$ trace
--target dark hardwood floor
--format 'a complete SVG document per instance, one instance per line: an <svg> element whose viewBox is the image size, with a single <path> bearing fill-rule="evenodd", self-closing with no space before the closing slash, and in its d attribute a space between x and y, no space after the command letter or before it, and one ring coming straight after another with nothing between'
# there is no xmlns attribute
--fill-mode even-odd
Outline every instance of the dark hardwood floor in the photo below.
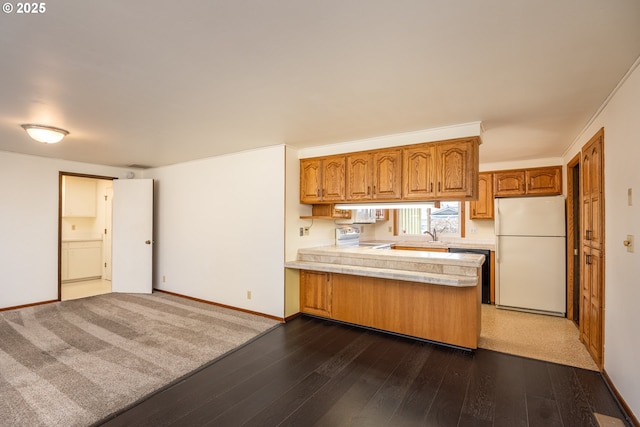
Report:
<svg viewBox="0 0 640 427"><path fill-rule="evenodd" d="M105 426L372 426L577 426L597 426L593 412L624 419L624 416L599 373L480 349L473 353L304 316L278 327L180 382L154 395L123 413L101 423Z"/></svg>

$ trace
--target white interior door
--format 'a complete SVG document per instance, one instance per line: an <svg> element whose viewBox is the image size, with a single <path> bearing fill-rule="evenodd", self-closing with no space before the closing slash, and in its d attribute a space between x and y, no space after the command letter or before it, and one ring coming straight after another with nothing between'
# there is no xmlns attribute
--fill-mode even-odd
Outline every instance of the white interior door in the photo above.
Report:
<svg viewBox="0 0 640 427"><path fill-rule="evenodd" d="M153 217L153 179L132 179L130 180L113 180L112 252L112 292L133 293L152 293Z"/></svg>
<svg viewBox="0 0 640 427"><path fill-rule="evenodd" d="M105 218L104 227L105 231L103 235L103 271L102 278L105 280L111 281L112 277L112 212L113 188L110 184L105 190L106 201L105 206Z"/></svg>

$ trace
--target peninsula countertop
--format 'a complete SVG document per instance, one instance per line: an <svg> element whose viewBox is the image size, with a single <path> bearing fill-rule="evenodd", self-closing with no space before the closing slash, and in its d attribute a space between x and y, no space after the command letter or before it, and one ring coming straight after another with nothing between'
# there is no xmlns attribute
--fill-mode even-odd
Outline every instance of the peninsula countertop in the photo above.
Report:
<svg viewBox="0 0 640 427"><path fill-rule="evenodd" d="M431 252L403 250L373 249L363 247L341 248L334 246L324 246L320 247L299 249L296 261L285 262L285 267L296 269L318 271L392 279L449 286L463 287L476 286L478 282L478 270L485 260L484 255L476 254Z"/></svg>

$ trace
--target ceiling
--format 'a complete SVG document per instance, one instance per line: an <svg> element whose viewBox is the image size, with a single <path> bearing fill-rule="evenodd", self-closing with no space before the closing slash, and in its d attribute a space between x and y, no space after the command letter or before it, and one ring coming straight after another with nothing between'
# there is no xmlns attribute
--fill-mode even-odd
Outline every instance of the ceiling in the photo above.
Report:
<svg viewBox="0 0 640 427"><path fill-rule="evenodd" d="M302 148L478 121L484 123L481 163L561 156L640 55L640 3L636 0L398 0L280 0L102 1L59 0L47 3L43 14L0 14L0 150L114 166L143 165L154 167L283 143ZM71 134L59 145L46 145L31 141L19 125L25 123L45 124L68 129Z"/></svg>

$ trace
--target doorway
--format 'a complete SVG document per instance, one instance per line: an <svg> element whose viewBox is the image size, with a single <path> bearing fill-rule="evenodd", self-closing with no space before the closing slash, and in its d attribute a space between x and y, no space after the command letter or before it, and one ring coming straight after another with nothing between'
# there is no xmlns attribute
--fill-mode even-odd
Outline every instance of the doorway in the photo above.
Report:
<svg viewBox="0 0 640 427"><path fill-rule="evenodd" d="M111 292L111 245L113 177L107 177L63 172L59 173L59 247L58 300L66 300L87 297Z"/></svg>
<svg viewBox="0 0 640 427"><path fill-rule="evenodd" d="M580 209L581 205L580 186L580 161L581 155L577 154L567 165L567 272L567 318L573 321L579 328L580 310L580 238L581 234L580 230L581 222Z"/></svg>

